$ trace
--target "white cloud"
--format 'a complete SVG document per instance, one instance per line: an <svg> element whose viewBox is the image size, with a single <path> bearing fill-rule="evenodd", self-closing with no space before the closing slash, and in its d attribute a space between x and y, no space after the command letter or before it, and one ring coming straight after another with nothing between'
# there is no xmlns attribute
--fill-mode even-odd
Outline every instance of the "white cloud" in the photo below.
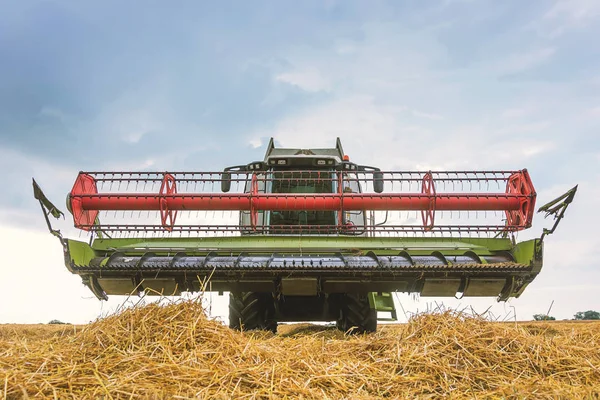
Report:
<svg viewBox="0 0 600 400"><path fill-rule="evenodd" d="M337 45L336 50L337 53L343 55L352 54L356 52L356 47L354 44L348 43L341 43Z"/></svg>
<svg viewBox="0 0 600 400"><path fill-rule="evenodd" d="M279 74L275 78L276 81L296 86L305 91L310 92L329 91L331 87L330 82L322 76L318 69L312 67Z"/></svg>
<svg viewBox="0 0 600 400"><path fill-rule="evenodd" d="M375 106L372 98L365 96L356 96L337 100L327 104L281 120L273 130L268 132L260 132L256 137L257 141L259 137L272 136L286 147L306 147L308 143L312 147L329 147L334 145L336 136L342 137L345 149L360 148L362 154L350 154L351 158L367 160L379 158L378 162L393 165L395 154L385 160L380 159L390 154L385 149L391 148L401 136L402 130L397 118L402 115L393 109Z"/></svg>
<svg viewBox="0 0 600 400"><path fill-rule="evenodd" d="M47 105L42 107L39 113L40 116L49 117L55 118L63 122L65 122L72 119L71 117L64 112L59 108Z"/></svg>
<svg viewBox="0 0 600 400"><path fill-rule="evenodd" d="M262 139L260 138L252 138L249 142L249 143L252 147L256 149L257 148L262 147Z"/></svg>
<svg viewBox="0 0 600 400"><path fill-rule="evenodd" d="M367 96L355 96L332 101L283 119L270 131L257 132L253 140L258 141L260 137L274 136L285 147L332 146L336 137L341 137L345 149L356 162L377 163L377 167L385 169L420 170L501 169L513 164L518 169L530 159L555 149L557 144L549 140L542 141L524 136L544 131L548 124L544 121L507 126L499 123L491 128L486 125L463 126L448 122L440 129L428 125L437 123L437 119L412 120L413 111L404 106L389 106L376 104L374 98Z"/></svg>

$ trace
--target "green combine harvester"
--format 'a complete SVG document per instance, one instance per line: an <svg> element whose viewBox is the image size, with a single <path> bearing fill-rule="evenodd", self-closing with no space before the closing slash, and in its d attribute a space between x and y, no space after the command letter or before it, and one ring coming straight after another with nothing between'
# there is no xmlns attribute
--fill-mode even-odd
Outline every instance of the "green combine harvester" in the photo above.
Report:
<svg viewBox="0 0 600 400"><path fill-rule="evenodd" d="M229 321L231 329L261 329L275 332L279 321L335 321L342 331L375 332L378 319L396 320L392 292L416 293L422 296L495 296L501 301L520 296L541 270L544 237L554 231L574 197L577 186L539 210L555 217L553 229L545 229L540 238L517 243L513 234L531 226L537 196L527 171L460 171L446 172L386 171L353 163L345 154L338 138L335 148L319 149L276 148L271 138L264 160L232 167L220 172L80 172L66 201L73 218L75 227L90 233L89 242L68 239L52 228L49 217L62 215L33 181L35 199L39 200L50 231L62 242L67 270L78 275L98 299L106 300L108 295L179 295L185 291L230 292Z"/></svg>

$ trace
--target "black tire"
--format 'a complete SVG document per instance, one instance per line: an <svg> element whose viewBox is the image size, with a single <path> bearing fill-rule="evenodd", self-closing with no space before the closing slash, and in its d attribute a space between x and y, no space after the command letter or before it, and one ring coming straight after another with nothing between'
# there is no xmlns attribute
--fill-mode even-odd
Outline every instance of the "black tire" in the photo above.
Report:
<svg viewBox="0 0 600 400"><path fill-rule="evenodd" d="M277 322L274 318L274 303L270 293L243 292L241 293L230 293L229 312L229 324L230 328L238 330L266 330L275 333L277 329Z"/></svg>
<svg viewBox="0 0 600 400"><path fill-rule="evenodd" d="M340 331L356 334L375 332L377 328L377 311L371 308L367 294L361 294L352 293L343 295L340 299L340 308L339 317L335 324Z"/></svg>

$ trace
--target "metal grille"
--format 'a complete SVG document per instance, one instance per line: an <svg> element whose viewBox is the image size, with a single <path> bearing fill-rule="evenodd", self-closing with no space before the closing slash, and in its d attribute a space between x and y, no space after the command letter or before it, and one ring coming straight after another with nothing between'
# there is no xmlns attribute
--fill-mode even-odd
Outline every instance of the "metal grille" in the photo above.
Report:
<svg viewBox="0 0 600 400"><path fill-rule="evenodd" d="M535 205L535 192L527 171L455 171L451 172L413 171L344 171L305 170L301 171L213 172L80 172L70 195L69 202L77 229L121 236L138 236L145 233L150 236L195 235L201 236L254 234L305 235L316 234L369 236L373 235L448 234L492 234L518 231L530 227ZM277 223L275 214L284 214L286 223ZM384 190L375 192L378 184Z"/></svg>

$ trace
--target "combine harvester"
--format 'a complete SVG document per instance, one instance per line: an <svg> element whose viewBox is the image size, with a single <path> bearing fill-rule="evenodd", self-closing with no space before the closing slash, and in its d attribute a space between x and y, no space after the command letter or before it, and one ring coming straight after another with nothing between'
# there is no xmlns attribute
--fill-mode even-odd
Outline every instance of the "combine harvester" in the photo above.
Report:
<svg viewBox="0 0 600 400"><path fill-rule="evenodd" d="M263 161L227 168L222 172L80 172L66 201L73 218L75 227L90 233L89 243L65 238L51 226L49 216L58 218L62 213L46 198L34 180L34 196L38 199L51 232L60 239L68 271L78 275L98 299L106 300L108 295L150 294L169 295L201 291L230 292L229 318L230 328L276 330L278 321L335 321L341 331L375 332L379 312L387 312L388 320L397 318L391 292L417 293L421 296L495 296L501 301L520 296L541 270L544 237L554 231L575 194L577 186L539 210L555 217L553 229L545 229L540 238L517 243L514 234L532 225L536 196L528 171L383 172L376 168L355 164L346 156L338 138L335 149L295 149L275 148L272 138ZM230 220L215 224L217 210ZM151 223L141 225L138 218L149 216Z"/></svg>

